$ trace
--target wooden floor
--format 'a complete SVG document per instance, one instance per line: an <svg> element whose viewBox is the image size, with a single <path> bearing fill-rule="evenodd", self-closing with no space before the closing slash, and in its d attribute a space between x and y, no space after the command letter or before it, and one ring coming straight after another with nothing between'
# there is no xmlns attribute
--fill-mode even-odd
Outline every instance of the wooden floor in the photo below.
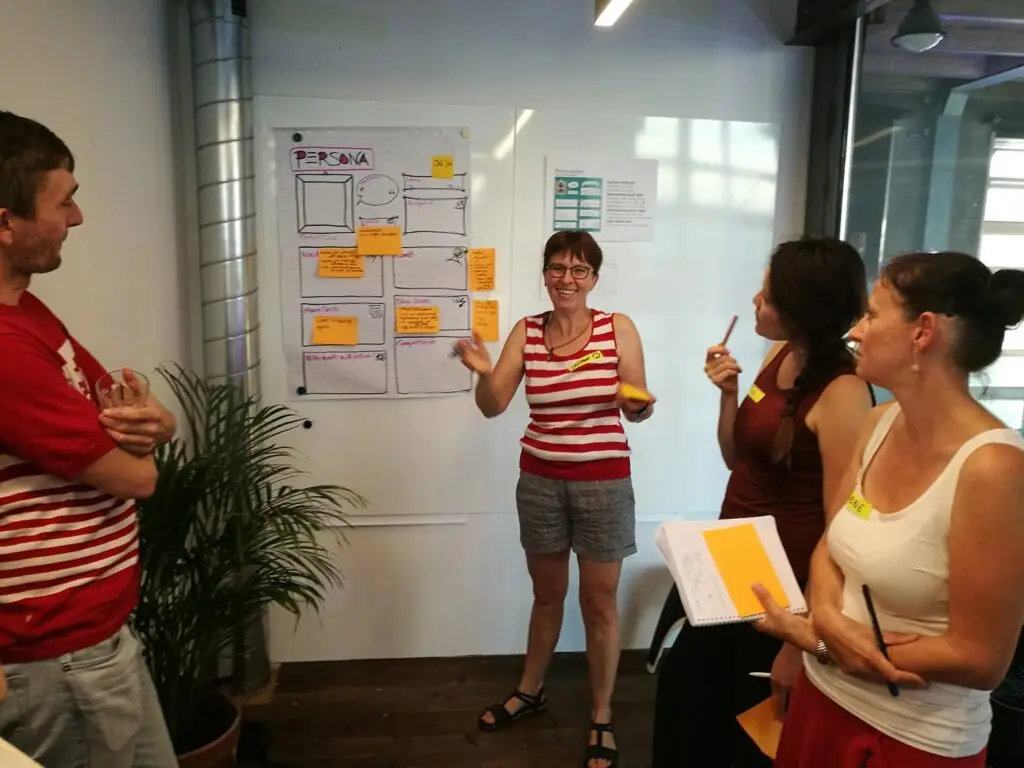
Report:
<svg viewBox="0 0 1024 768"><path fill-rule="evenodd" d="M546 683L550 709L543 715L521 721L505 732L484 734L476 728L476 718L485 705L502 699L517 682L521 663L520 657L401 660L288 664L282 668L272 704L248 711L246 716L264 721L272 739L269 757L285 768L570 768L581 766L589 721L589 697L584 656L557 654ZM655 678L646 671L642 652L629 652L623 655L613 707L621 767L648 768Z"/></svg>

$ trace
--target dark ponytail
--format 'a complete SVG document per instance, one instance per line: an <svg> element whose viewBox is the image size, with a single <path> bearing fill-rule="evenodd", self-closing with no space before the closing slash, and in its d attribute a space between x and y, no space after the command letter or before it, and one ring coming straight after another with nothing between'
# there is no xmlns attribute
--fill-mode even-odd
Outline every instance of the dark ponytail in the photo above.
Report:
<svg viewBox="0 0 1024 768"><path fill-rule="evenodd" d="M782 422L776 434L773 446L773 459L776 463L785 462L788 467L795 431L795 414L804 397L820 389L840 373L853 371L855 365L852 355L841 337L809 346L804 366L796 378L793 386L787 393L786 403L782 412Z"/></svg>
<svg viewBox="0 0 1024 768"><path fill-rule="evenodd" d="M792 344L804 352L804 366L788 393L782 421L773 445L773 461L789 464L795 432L795 416L804 398L818 391L836 376L856 368L844 338L863 314L866 306L867 282L863 263L856 249L846 242L830 238L805 238L781 244L772 256L768 281L770 300L777 310Z"/></svg>

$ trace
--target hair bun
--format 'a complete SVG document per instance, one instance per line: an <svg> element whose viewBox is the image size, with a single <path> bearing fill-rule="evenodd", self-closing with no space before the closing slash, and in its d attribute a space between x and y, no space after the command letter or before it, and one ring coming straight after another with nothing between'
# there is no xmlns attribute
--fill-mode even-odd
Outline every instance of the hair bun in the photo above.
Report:
<svg viewBox="0 0 1024 768"><path fill-rule="evenodd" d="M1001 269L992 274L988 289L988 306L993 318L997 320L1001 326L1008 328L1020 324L1024 318L1024 271L1016 269Z"/></svg>

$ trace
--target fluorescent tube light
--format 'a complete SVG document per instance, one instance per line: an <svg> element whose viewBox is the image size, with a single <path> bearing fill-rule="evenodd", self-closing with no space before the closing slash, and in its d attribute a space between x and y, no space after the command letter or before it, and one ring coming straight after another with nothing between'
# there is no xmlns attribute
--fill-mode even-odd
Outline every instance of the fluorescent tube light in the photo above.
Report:
<svg viewBox="0 0 1024 768"><path fill-rule="evenodd" d="M596 26L609 27L615 24L624 11L632 4L633 0L596 0Z"/></svg>

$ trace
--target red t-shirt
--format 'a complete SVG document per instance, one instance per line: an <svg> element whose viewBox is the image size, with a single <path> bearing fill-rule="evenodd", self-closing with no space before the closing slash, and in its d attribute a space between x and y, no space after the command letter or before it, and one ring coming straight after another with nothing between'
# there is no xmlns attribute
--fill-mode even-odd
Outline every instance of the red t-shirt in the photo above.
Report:
<svg viewBox="0 0 1024 768"><path fill-rule="evenodd" d="M69 333L57 317L37 298L26 291L18 306L0 305L0 587L0 663L18 663L53 658L94 645L116 633L136 607L139 582L137 519L134 502L121 500L75 480L81 472L117 446L99 422L94 386L105 370Z"/></svg>

